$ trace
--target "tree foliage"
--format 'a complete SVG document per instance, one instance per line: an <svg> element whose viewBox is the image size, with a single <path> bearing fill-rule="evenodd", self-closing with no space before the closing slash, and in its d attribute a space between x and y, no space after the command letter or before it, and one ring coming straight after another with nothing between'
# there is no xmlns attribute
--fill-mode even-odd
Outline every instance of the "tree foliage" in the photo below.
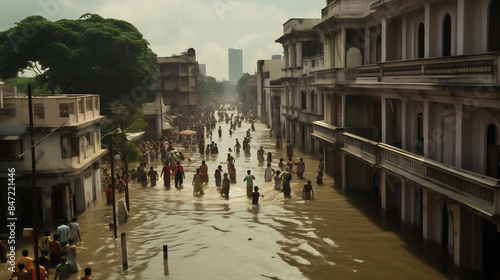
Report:
<svg viewBox="0 0 500 280"><path fill-rule="evenodd" d="M121 20L113 19L105 19L96 14L86 14L76 20L64 19L53 22L46 19L41 16L30 16L24 19L13 27L0 33L0 78L5 79L16 77L18 73L29 69L36 73L36 79L46 86L53 94L59 87L63 93L98 93L101 97L101 109L108 108L109 104L117 100L123 100L126 106L132 109L138 107L145 101L146 93L151 87L154 80L153 73L157 66L156 54L151 51L149 44L132 24Z"/></svg>
<svg viewBox="0 0 500 280"><path fill-rule="evenodd" d="M234 86L228 81L223 80L218 82L213 76L207 76L199 75L197 83L197 91L199 104L203 104L207 101L214 99L220 99L221 96L226 95L230 95L234 94Z"/></svg>
<svg viewBox="0 0 500 280"><path fill-rule="evenodd" d="M238 94L240 101L241 102L245 103L247 101L246 92L247 83L253 76L248 73L244 73L240 79L238 81L236 86L236 90Z"/></svg>

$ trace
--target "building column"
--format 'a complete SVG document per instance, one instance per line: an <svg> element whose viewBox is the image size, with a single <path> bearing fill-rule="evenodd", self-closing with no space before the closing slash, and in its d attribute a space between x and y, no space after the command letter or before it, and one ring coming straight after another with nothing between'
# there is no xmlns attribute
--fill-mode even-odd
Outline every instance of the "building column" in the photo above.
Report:
<svg viewBox="0 0 500 280"><path fill-rule="evenodd" d="M289 64L289 46L287 45L283 45L284 51L284 56L285 68L289 68L290 67Z"/></svg>
<svg viewBox="0 0 500 280"><path fill-rule="evenodd" d="M347 189L346 183L347 179L346 166L346 156L344 152L341 152L342 168L342 190L345 192Z"/></svg>
<svg viewBox="0 0 500 280"><path fill-rule="evenodd" d="M403 13L402 20L402 60L406 60L408 59L407 50L407 15Z"/></svg>
<svg viewBox="0 0 500 280"><path fill-rule="evenodd" d="M431 31L431 4L427 2L427 3L423 4L425 5L424 26L425 24L424 30L425 28L424 44L425 42L424 51L424 57L426 58L430 57L430 51Z"/></svg>
<svg viewBox="0 0 500 280"><path fill-rule="evenodd" d="M296 61L297 67L302 67L302 41L301 43L300 41L296 43Z"/></svg>
<svg viewBox="0 0 500 280"><path fill-rule="evenodd" d="M404 150L406 150L406 146L407 124L406 116L407 112L407 101L406 99L402 99L401 104L402 102L401 119L401 131L402 129L401 136L401 148Z"/></svg>
<svg viewBox="0 0 500 280"><path fill-rule="evenodd" d="M386 62L387 60L387 20L384 16L381 20L381 60L382 62Z"/></svg>
<svg viewBox="0 0 500 280"><path fill-rule="evenodd" d="M324 107L323 101L322 103L324 96L324 94L318 93L317 96L317 114L319 115L323 114L324 110L323 105Z"/></svg>
<svg viewBox="0 0 500 280"><path fill-rule="evenodd" d="M429 108L430 104L429 105L429 100L424 100L423 103L424 103L423 122L423 128L424 148L424 157L429 157L430 143L429 143L431 138L430 137L430 112Z"/></svg>
<svg viewBox="0 0 500 280"><path fill-rule="evenodd" d="M402 179L401 182L401 190L400 195L401 195L400 199L401 207L400 212L401 210L401 221L403 222L407 222L409 213L411 213L409 206L411 205L411 203L408 198L410 191L411 190L407 189L406 180Z"/></svg>
<svg viewBox="0 0 500 280"><path fill-rule="evenodd" d="M459 104L455 104L454 106L455 116L455 122L454 126L455 130L455 167L460 168L462 168L462 149L463 127L463 105Z"/></svg>
<svg viewBox="0 0 500 280"><path fill-rule="evenodd" d="M289 55L290 63L289 67L297 67L297 56L295 43L292 43L289 47Z"/></svg>
<svg viewBox="0 0 500 280"><path fill-rule="evenodd" d="M465 13L465 0L457 0L457 20L455 21L457 25L456 24L457 28L456 30L457 38L456 45L457 55L462 55L466 52L464 51L465 47L465 26L466 22Z"/></svg>
<svg viewBox="0 0 500 280"><path fill-rule="evenodd" d="M382 168L381 170L380 183L380 197L381 201L380 201L382 210L383 209L387 209L387 177L386 170Z"/></svg>
<svg viewBox="0 0 500 280"><path fill-rule="evenodd" d="M341 105L342 111L342 119L341 121L342 127L345 127L346 114L345 110L346 102L346 95L341 95L342 103L342 107Z"/></svg>
<svg viewBox="0 0 500 280"><path fill-rule="evenodd" d="M429 228L429 210L429 194L427 190L423 188L422 193L422 235L424 239L429 239L430 235Z"/></svg>
<svg viewBox="0 0 500 280"><path fill-rule="evenodd" d="M381 111L382 115L381 122L381 127L382 135L381 140L383 143L387 143L387 101L386 97L382 96L381 99Z"/></svg>
<svg viewBox="0 0 500 280"><path fill-rule="evenodd" d="M371 60L370 56L371 52L370 43L371 45L371 31L370 26L366 25L365 28L365 33L364 40L365 38L364 51L364 55L365 59L364 64L366 65L370 64Z"/></svg>

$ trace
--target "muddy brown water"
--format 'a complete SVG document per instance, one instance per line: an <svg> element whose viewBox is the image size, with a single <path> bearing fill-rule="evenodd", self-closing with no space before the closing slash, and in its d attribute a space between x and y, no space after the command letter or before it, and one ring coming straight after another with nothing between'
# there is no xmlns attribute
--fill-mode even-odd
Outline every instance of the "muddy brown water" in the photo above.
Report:
<svg viewBox="0 0 500 280"><path fill-rule="evenodd" d="M403 227L387 213L383 216L367 194L346 194L334 186L332 178L326 174L323 185L317 186L314 179L318 166L318 157L314 155L305 155L294 149L294 160L303 157L306 164L305 180L300 180L294 177L292 181L292 198L285 199L279 191L274 190L273 183L263 181L266 164L258 162L256 150L261 146L273 154L272 168L278 169L279 157L285 158L285 151L276 151L274 139L269 137L269 130L262 124L256 122L256 130L252 135L250 155L232 153L236 160L237 184L231 185L229 199L221 198L212 174L220 163L227 172L225 163L229 147L233 148L237 137L242 142L244 135L250 124L245 123L230 137L228 131L229 125L224 122L216 125L223 128L223 137L219 139L217 132L213 132L213 140L218 143L220 154L203 156L195 150L176 147L192 160L183 162L186 173L184 188L165 190L161 178L156 187L142 187L134 181L130 185L131 210L129 220L118 228L118 238L114 239L108 225L112 220L112 208L106 204L104 195L79 217L83 242L77 245L88 249L77 256L82 272L70 279L77 279L83 275L83 268L90 266L93 270L92 279L318 279L458 279L447 258L441 258L442 251L426 244L420 239L418 230ZM207 161L210 180L203 196L193 196L191 183L194 172L203 159ZM259 206L252 206L250 200L246 197L243 179L249 168L256 177L254 185L259 186L261 195ZM122 232L127 234L128 270L122 271L120 236ZM301 200L301 191L307 179L312 181L316 199L309 201ZM0 279L8 279L7 264L1 264ZM164 264L162 246L168 245L168 261ZM152 164L160 174L161 166L159 161ZM22 248L18 247L18 256Z"/></svg>

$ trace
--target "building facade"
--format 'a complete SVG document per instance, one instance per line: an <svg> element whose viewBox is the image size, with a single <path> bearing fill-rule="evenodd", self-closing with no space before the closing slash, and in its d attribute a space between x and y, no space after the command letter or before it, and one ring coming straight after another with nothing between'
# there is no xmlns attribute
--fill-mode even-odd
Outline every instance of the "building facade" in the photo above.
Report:
<svg viewBox="0 0 500 280"><path fill-rule="evenodd" d="M281 80L283 87L281 99L281 134L284 140L289 141L296 147L306 152L315 153L319 152L319 142L310 136L313 131L313 123L323 119L323 107L324 97L318 90L314 82L315 73L314 72L324 68L323 47L320 37L313 29L320 21L320 19L291 19L283 25L284 33L276 42L281 43L284 50L284 67Z"/></svg>
<svg viewBox="0 0 500 280"><path fill-rule="evenodd" d="M281 135L281 96L283 93L283 86L281 81L279 81L284 64L283 59L274 59L270 60L259 60L257 63L257 71L256 75L257 85L257 113L261 121L269 126L273 130L273 134L277 136Z"/></svg>
<svg viewBox="0 0 500 280"><path fill-rule="evenodd" d="M83 212L103 193L102 178L102 157L106 154L106 150L101 149L101 121L105 118L99 114L99 95L89 95L76 94L72 95L38 95L33 97L33 105L35 133L34 138L35 143L41 141L36 147L36 183L38 192L39 222L48 225L57 225L57 220L62 219L68 221L75 215ZM0 165L2 169L0 176L5 183L8 177L8 168L15 168L16 200L16 214L19 222L25 227L32 227L32 199L31 192L32 181L31 154L30 150L20 157L22 153L30 148L29 120L28 99L26 95L14 93L10 94L3 92L0 118ZM2 221L6 221L7 199L2 199L1 215ZM7 188L1 188L2 197L7 198Z"/></svg>
<svg viewBox="0 0 500 280"><path fill-rule="evenodd" d="M155 92L160 92L162 95L164 104L171 106L172 110L180 108L180 112L185 113L193 112L198 104L197 97L197 79L199 70L196 58L195 49L191 48L184 53L170 57L158 57L157 73L154 75L159 80Z"/></svg>
<svg viewBox="0 0 500 280"><path fill-rule="evenodd" d="M239 79L243 76L243 56L242 51L241 49L237 49L229 48L228 51L228 62L229 80L233 85L237 84Z"/></svg>
<svg viewBox="0 0 500 280"><path fill-rule="evenodd" d="M371 192L384 210L399 213L401 221L415 227L425 240L439 244L449 253L449 258L457 267L480 271L489 276L500 266L500 57L500 34L496 29L500 24L500 0L409 1L328 0L322 11L322 18L316 20L292 19L284 24L284 34L278 41L284 48L285 68L283 73L284 91L282 102L284 135L288 139L296 139L296 146L308 150L307 139L314 139L320 143L320 151L325 159L326 172L333 176L336 185L346 191L358 190ZM315 110L310 104L322 105L320 119L312 121L312 131L301 128L301 110ZM303 58L307 55L306 46L322 45L322 49L310 58L316 67L307 69L311 64ZM322 98L314 99L313 92ZM323 104L313 101L321 99Z"/></svg>

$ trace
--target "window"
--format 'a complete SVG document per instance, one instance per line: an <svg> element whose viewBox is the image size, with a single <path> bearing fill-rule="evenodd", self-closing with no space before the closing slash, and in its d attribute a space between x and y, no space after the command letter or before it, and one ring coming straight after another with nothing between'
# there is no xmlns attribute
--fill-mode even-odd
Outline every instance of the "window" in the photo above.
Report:
<svg viewBox="0 0 500 280"><path fill-rule="evenodd" d="M39 104L33 104L34 106L34 117L37 119L44 119L44 108L43 104L37 103Z"/></svg>
<svg viewBox="0 0 500 280"><path fill-rule="evenodd" d="M91 146L93 146L94 142L94 134L93 132L89 132L85 134L85 147L88 148Z"/></svg>
<svg viewBox="0 0 500 280"><path fill-rule="evenodd" d="M78 113L84 113L83 102L84 101L80 100L78 102Z"/></svg>
<svg viewBox="0 0 500 280"><path fill-rule="evenodd" d="M421 24L418 27L418 47L417 52L418 50L417 57L420 58L424 58L425 56L425 28L423 23L419 23Z"/></svg>
<svg viewBox="0 0 500 280"><path fill-rule="evenodd" d="M86 101L86 111L92 111L92 98L86 98L85 103Z"/></svg>
<svg viewBox="0 0 500 280"><path fill-rule="evenodd" d="M416 154L419 155L423 156L424 154L424 135L423 118L423 114L421 113L420 112L417 116L417 150Z"/></svg>
<svg viewBox="0 0 500 280"><path fill-rule="evenodd" d="M63 158L74 157L78 157L80 153L79 141L79 137L70 136L68 137L62 137L62 147L61 145L62 151L62 156Z"/></svg>
<svg viewBox="0 0 500 280"><path fill-rule="evenodd" d="M59 106L60 113L60 117L69 117L69 115L74 114L73 107L73 103L60 103Z"/></svg>
<svg viewBox="0 0 500 280"><path fill-rule="evenodd" d="M442 55L445 56L451 56L451 39L452 29L451 22L451 18L449 14L447 14L444 19L443 26L443 43L442 48L443 46Z"/></svg>
<svg viewBox="0 0 500 280"><path fill-rule="evenodd" d="M305 110L306 108L307 110L307 97L306 92L302 91L301 91L301 109Z"/></svg>
<svg viewBox="0 0 500 280"><path fill-rule="evenodd" d="M500 32L497 30L500 25L500 0L494 0L490 2L489 14L488 27L488 51L500 51Z"/></svg>
<svg viewBox="0 0 500 280"><path fill-rule="evenodd" d="M22 144L21 140L0 140L0 159L3 160L15 160L19 159L19 154L20 156L22 148ZM11 136L6 136L9 137L13 137Z"/></svg>

